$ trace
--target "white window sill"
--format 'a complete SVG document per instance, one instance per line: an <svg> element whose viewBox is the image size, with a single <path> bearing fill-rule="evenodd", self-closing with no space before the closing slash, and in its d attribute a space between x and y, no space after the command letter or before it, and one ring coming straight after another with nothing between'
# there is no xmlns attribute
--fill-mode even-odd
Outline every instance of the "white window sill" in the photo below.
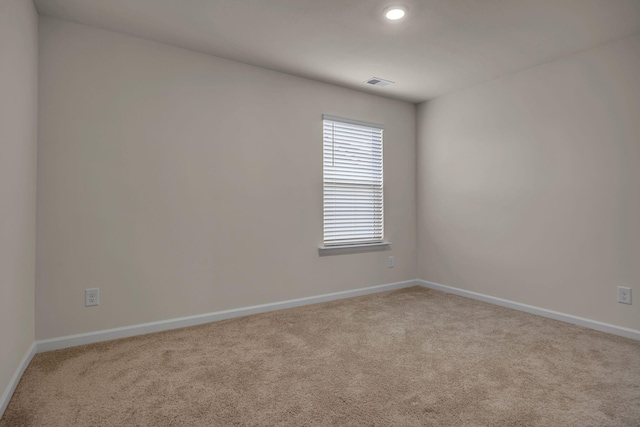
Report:
<svg viewBox="0 0 640 427"><path fill-rule="evenodd" d="M355 245L333 246L322 246L318 248L319 254L321 256L335 255L367 252L382 251L391 249L391 242L379 242L381 243L361 244Z"/></svg>

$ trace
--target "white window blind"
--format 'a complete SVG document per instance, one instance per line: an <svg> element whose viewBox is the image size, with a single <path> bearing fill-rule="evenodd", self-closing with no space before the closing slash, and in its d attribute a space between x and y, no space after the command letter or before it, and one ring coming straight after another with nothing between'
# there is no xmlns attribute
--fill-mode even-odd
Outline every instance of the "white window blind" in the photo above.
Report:
<svg viewBox="0 0 640 427"><path fill-rule="evenodd" d="M324 246L358 245L382 242L384 237L383 204L383 126L323 115L323 189L324 225Z"/></svg>

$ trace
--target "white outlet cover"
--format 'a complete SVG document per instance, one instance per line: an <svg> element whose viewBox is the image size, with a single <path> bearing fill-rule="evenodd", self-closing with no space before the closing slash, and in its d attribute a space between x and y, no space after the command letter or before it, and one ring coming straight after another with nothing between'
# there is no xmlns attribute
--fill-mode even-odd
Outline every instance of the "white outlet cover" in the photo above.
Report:
<svg viewBox="0 0 640 427"><path fill-rule="evenodd" d="M94 306L100 305L99 304L99 288L91 288L89 289L85 289L85 307Z"/></svg>
<svg viewBox="0 0 640 427"><path fill-rule="evenodd" d="M631 304L631 288L619 286L618 289L618 302L620 303L627 304Z"/></svg>

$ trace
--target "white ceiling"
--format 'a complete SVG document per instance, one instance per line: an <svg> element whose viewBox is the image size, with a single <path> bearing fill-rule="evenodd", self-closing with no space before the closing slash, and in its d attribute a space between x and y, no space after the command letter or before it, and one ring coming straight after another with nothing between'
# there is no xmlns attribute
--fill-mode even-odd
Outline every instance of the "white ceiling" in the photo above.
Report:
<svg viewBox="0 0 640 427"><path fill-rule="evenodd" d="M38 11L42 14L116 31L267 68L413 102L421 102L466 87L502 76L635 33L640 31L640 0L149 0L35 0ZM386 22L381 13L388 5L403 4L408 10L408 16L401 22ZM383 88L366 86L361 82L373 76L391 80L397 83Z"/></svg>

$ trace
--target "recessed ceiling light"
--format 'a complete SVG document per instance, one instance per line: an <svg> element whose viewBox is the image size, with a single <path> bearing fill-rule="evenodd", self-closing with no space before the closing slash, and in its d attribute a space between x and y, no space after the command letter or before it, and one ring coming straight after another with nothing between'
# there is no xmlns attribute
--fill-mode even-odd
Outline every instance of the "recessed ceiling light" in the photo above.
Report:
<svg viewBox="0 0 640 427"><path fill-rule="evenodd" d="M399 7L390 7L385 13L385 17L390 20L397 20L402 19L405 15L405 10Z"/></svg>

